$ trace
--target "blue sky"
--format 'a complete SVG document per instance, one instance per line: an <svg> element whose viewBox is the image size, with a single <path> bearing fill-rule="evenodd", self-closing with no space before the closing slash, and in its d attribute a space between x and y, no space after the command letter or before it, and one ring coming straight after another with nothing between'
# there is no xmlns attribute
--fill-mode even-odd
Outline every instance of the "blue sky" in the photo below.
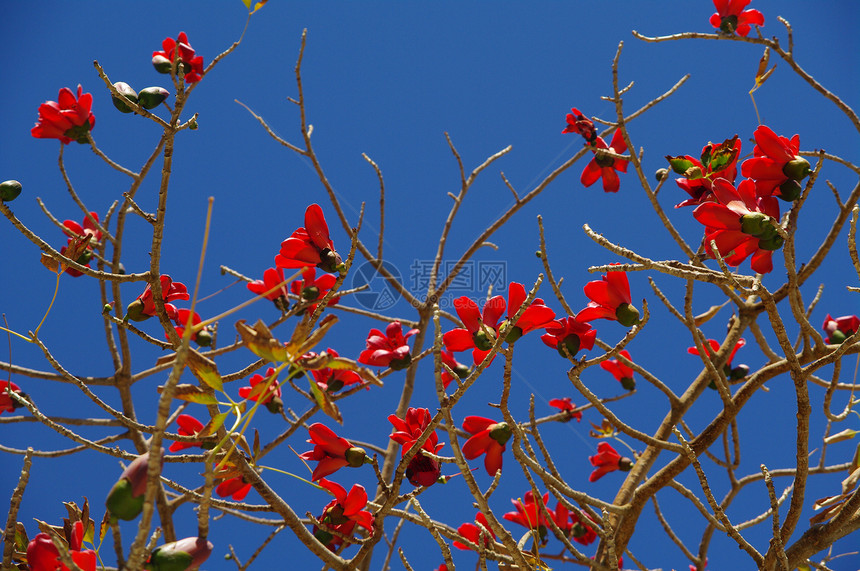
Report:
<svg viewBox="0 0 860 571"><path fill-rule="evenodd" d="M346 252L348 242L309 163L272 141L236 99L249 106L287 140L299 143L293 70L303 29L309 30L302 75L315 148L353 225L363 202L367 207L361 237L375 247L379 224L377 176L360 155L365 152L383 171L386 186L385 255L412 289L422 261L432 259L460 175L443 134L448 132L468 171L509 144L514 150L482 174L464 203L447 246L451 262L514 200L497 173L501 171L522 195L581 148L578 136L560 134L570 107L611 121L614 105L599 98L611 93L610 63L621 40L620 83L636 82L624 100L628 113L660 94L689 72L692 77L677 94L629 126L633 143L644 150L646 173L665 166L665 155L698 154L703 144L740 135L746 154L757 120L748 94L762 50L749 44L695 40L646 45L629 35L632 28L650 36L689 31L709 32L710 1L582 3L442 2L290 3L273 0L253 17L242 45L196 87L187 111L199 113L199 130L177 136L162 271L190 285L195 278L208 196L214 197L213 227L201 288L200 314L212 316L248 298L245 288L217 270L222 264L251 277L261 277L283 241L302 221L307 204L322 203L337 247ZM58 219L82 220L57 170L57 143L30 137L38 105L66 86L94 93L95 141L113 159L136 170L158 141L158 127L138 117L117 113L91 62L98 60L111 78L139 88L170 83L151 68L150 55L165 37L184 31L207 64L241 35L246 9L238 2L81 3L4 4L0 26L9 48L0 58L5 87L0 93L0 179L20 179L25 191L11 206L21 220L57 248L66 240L38 208L37 195ZM543 215L553 267L574 310L588 302L581 292L589 267L619 260L581 233L585 222L612 240L657 260L682 255L658 222L632 172L622 176L620 193L610 194L579 184L583 161L568 170L491 239L498 249L481 248L474 261L506 269L506 279L532 285L540 272L536 215ZM761 33L786 39L778 14L793 25L796 60L821 83L849 104L859 104L860 5L852 1L817 3L754 0L767 19ZM823 149L857 163L860 157L857 134L837 109L779 63L776 72L755 95L763 122L783 136L799 133L802 150ZM56 304L40 335L55 356L77 375L112 375L94 282L64 276ZM113 461L87 453L55 460L37 459L19 516L34 536L33 517L56 524L65 512L60 502L88 497L96 508L120 471ZM17 332L35 329L53 295L54 279L39 265L39 250L6 223L0 224L0 309ZM741 474L791 465L793 447L794 398L787 376L756 396L739 422L743 441ZM693 342L652 293L645 274L630 274L634 300L646 299L654 319L629 348L635 360L680 391L702 366L685 350ZM549 414L548 399L574 395L562 362L532 334L518 343L514 402L524 403L534 393L539 414ZM591 411L582 423L547 427L546 434L571 485L610 500L621 480L617 473L589 485L587 456L595 452L586 422L600 419ZM384 419L396 406L404 373L387 376L387 386L357 395L344 404L344 436L385 446L389 427ZM102 213L127 190L127 181L82 146L71 144L64 153L69 176L89 207ZM808 259L829 228L836 209L825 178L845 197L857 180L847 169L828 164L800 219L797 258ZM842 235L829 261L803 289L807 304L821 282L826 287L810 321L857 312L856 298L844 286L856 284ZM14 378L48 415L97 415L99 411L74 390L38 379ZM245 560L264 531L225 517L211 525L216 552L205 568L228 569L234 565L221 559L229 542ZM428 490L420 499L441 520L455 527L474 516L466 488L456 482ZM653 430L666 411L658 392L640 382L640 391L612 409L646 431ZM42 426L3 423L0 445L60 450L69 444ZM687 569L684 555L668 541L650 546L657 529L633 540L630 548L648 567ZM495 363L454 416L498 414L486 403L499 401L501 363ZM299 514L318 513L329 498L288 477L266 473ZM344 314L330 341L341 354L356 358L374 321ZM436 568L442 560L427 533L406 525L400 537L416 569ZM696 548L702 531L691 506L670 492L660 499L682 537ZM142 272L150 265L148 228L134 220L122 260L129 271ZM698 243L702 229L687 210L671 210L684 193L667 183L660 200L687 242ZM261 567L279 565L288 549L296 569L317 566L284 531L260 557ZM499 514L528 487L507 452L502 488L492 498ZM749 565L733 542L714 539L710 554L711 570ZM729 515L741 522L767 509L765 488L749 487ZM165 381L155 376L134 387L140 418L154 418L155 386ZM42 370L50 368L36 347L12 340L12 363ZM422 367L413 405L437 407L428 364ZM615 382L596 367L585 378L603 397L617 395ZM704 397L688 419L693 427L704 427L719 409ZM4 456L0 490L12 491L21 457ZM304 468L288 449L266 460L281 469L302 473ZM735 360L755 367L765 361L750 336ZM239 315L249 320L276 318L275 309L263 301ZM154 209L157 183L152 175L138 195L143 209ZM823 433L820 391L813 390L813 441ZM598 322L598 336L612 344L624 335L620 325ZM841 475L821 479L808 498L834 494ZM134 370L147 368L162 352L140 345ZM335 480L374 487L371 472L352 471ZM197 531L190 505L177 519L181 537ZM683 284L655 275L662 289L681 304ZM719 302L718 292L697 286L697 309ZM279 433L283 420L259 418L262 437ZM218 364L224 372L241 369L248 356L231 355ZM443 307L459 295L481 296L478 286L468 284L442 300ZM402 299L386 313L409 320L415 314ZM767 523L748 535L758 549L766 549ZM710 337L723 335L726 313L704 327ZM780 252L766 286L785 279ZM832 446L829 458L850 457L853 443ZM233 338L233 317L219 324L224 343ZM193 484L197 469L179 470L170 474ZM141 291L137 283L122 286L126 303ZM309 405L290 394L284 401L300 413ZM474 565L474 553L455 553L456 564ZM713 482L718 497L727 489L724 474ZM857 569L847 558L833 562L833 569ZM680 479L695 491L699 484L686 472ZM561 312L548 287L540 295ZM660 526L648 512L639 526ZM108 400L116 397L109 386L96 391ZM522 403L514 413L526 419L527 407ZM158 337L156 323L143 327ZM382 549L371 567L382 566Z"/></svg>

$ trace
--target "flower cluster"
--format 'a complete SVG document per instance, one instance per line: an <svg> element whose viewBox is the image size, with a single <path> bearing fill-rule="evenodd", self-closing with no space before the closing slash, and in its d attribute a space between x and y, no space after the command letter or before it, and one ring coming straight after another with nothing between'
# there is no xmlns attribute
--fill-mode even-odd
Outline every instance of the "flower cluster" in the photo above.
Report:
<svg viewBox="0 0 860 571"><path fill-rule="evenodd" d="M68 567L60 560L59 551L49 535L43 532L35 536L29 543L27 547L27 559L30 571L68 571ZM68 546L68 553L73 563L83 571L95 571L97 567L97 556L94 550L84 549L82 545L86 530L84 522L76 521L66 529L66 536L65 541Z"/></svg>
<svg viewBox="0 0 860 571"><path fill-rule="evenodd" d="M314 444L313 450L301 454L300 458L306 461L314 461L318 463L312 474L312 482L330 475L345 466L358 467L370 461L364 449L354 446L347 440L335 434L331 429L320 423L314 423L309 428L309 434L311 438L308 442Z"/></svg>
<svg viewBox="0 0 860 571"><path fill-rule="evenodd" d="M525 494L523 499L511 499L516 511L503 514L504 519L531 529L537 530L542 543L546 545L550 523L542 512L541 507L546 510L546 514L565 536L583 545L588 545L594 542L597 536L592 518L577 510L571 511L559 501L554 510L548 507L549 494L545 493L542 498L536 498L530 489ZM587 519L591 521L590 525L583 522Z"/></svg>
<svg viewBox="0 0 860 571"><path fill-rule="evenodd" d="M598 443L598 454L589 457L589 461L596 468L589 477L589 482L595 482L608 473L619 470L622 471L630 471L634 463L631 459L621 456L612 446L605 442Z"/></svg>
<svg viewBox="0 0 860 571"><path fill-rule="evenodd" d="M276 267L285 269L315 266L326 272L334 272L339 271L342 261L340 256L336 251L329 235L329 230L321 208L318 204L312 204L305 211L305 226L299 228L281 244L280 252L275 258Z"/></svg>
<svg viewBox="0 0 860 571"><path fill-rule="evenodd" d="M204 72L202 56L196 55L195 50L191 47L185 32L180 32L177 39L169 38L164 39L162 43L162 51L155 51L152 55L152 64L159 73L167 74L175 72L174 63L177 59L184 76L185 83L190 84L200 81Z"/></svg>
<svg viewBox="0 0 860 571"><path fill-rule="evenodd" d="M633 369L628 366L618 359L610 359L600 363L600 367L612 374L615 379L620 382L624 389L631 391L635 389L635 381L633 378L634 373ZM628 351L622 350L619 355L632 362L631 357Z"/></svg>
<svg viewBox="0 0 860 571"><path fill-rule="evenodd" d="M243 398L258 402L266 406L269 411L273 413L280 413L283 409L283 402L281 399L281 390L277 380L274 368L268 367L265 377L259 374L255 374L249 378L249 386L239 388L239 396Z"/></svg>
<svg viewBox="0 0 860 571"><path fill-rule="evenodd" d="M860 319L854 315L848 315L836 318L831 317L828 313L821 328L827 333L827 343L832 344L840 344L857 331L860 327Z"/></svg>
<svg viewBox="0 0 860 571"><path fill-rule="evenodd" d="M4 412L13 412L18 408L24 406L11 397L10 393L15 393L20 397L24 397L27 395L22 392L19 386L12 382L3 380L0 380L0 415Z"/></svg>
<svg viewBox="0 0 860 571"><path fill-rule="evenodd" d="M83 219L83 226L72 220L65 220L63 223L63 232L69 237L66 246L62 247L60 251L61 255L66 255L66 251L72 251L78 244L77 249L81 251L75 261L80 264L88 267L93 256L93 252L92 248L93 244L101 241L102 237L102 232L98 229L99 218L97 212L91 212ZM66 267L66 273L74 277L81 277L83 273L71 267Z"/></svg>
<svg viewBox="0 0 860 571"><path fill-rule="evenodd" d="M358 362L372 366L389 367L393 370L401 370L407 368L411 362L411 354L408 339L419 332L418 329L411 329L404 335L400 321L395 320L388 325L384 333L376 329L371 329L366 340L366 350L361 353Z"/></svg>
<svg viewBox="0 0 860 571"><path fill-rule="evenodd" d="M737 351L745 345L745 340L741 338L732 349L723 368L723 372L729 381L743 379L748 373L750 368L746 365L740 365L736 367L732 367L732 362ZM708 338L707 342L714 357L719 350L721 344L716 340ZM688 354L701 355L696 346L688 348ZM716 390L716 384L713 379L707 387Z"/></svg>
<svg viewBox="0 0 860 571"><path fill-rule="evenodd" d="M429 456L422 455L422 450L434 455L444 446L438 443L438 437L434 429L407 466L405 474L408 480L415 486L430 486L437 482L441 473L441 468L437 460ZM428 409L408 408L404 420L393 414L387 417L396 431L389 435L391 439L402 445L401 457L407 454L428 427L431 421L431 416Z"/></svg>
<svg viewBox="0 0 860 571"><path fill-rule="evenodd" d="M757 10L743 10L752 0L713 0L717 13L713 14L710 19L711 25L723 33L731 35L735 33L741 36L747 36L750 30L752 25L760 26L764 25L764 17L762 13Z"/></svg>
<svg viewBox="0 0 860 571"><path fill-rule="evenodd" d="M82 86L78 85L77 96L68 88L62 88L59 92L58 101L48 101L40 105L38 110L39 114L38 121L31 131L32 137L59 139L63 144L67 144L74 140L82 144L89 143L88 135L95 125L95 118L91 111L93 98L91 93L82 93Z"/></svg>
<svg viewBox="0 0 860 571"><path fill-rule="evenodd" d="M337 534L332 533L315 525L313 529L314 536L331 550L336 551L345 540L340 536L351 536L357 524L369 532L373 531L374 518L372 514L364 510L367 504L367 494L363 486L354 484L348 494L341 485L323 478L319 480L319 484L336 498L326 505L318 521Z"/></svg>
<svg viewBox="0 0 860 571"><path fill-rule="evenodd" d="M485 453L485 467L488 474L492 477L502 468L502 454L505 450L506 444L512 435L512 430L506 422L497 422L483 417L473 416L466 416L462 426L464 430L472 435L462 447L463 454L469 461Z"/></svg>

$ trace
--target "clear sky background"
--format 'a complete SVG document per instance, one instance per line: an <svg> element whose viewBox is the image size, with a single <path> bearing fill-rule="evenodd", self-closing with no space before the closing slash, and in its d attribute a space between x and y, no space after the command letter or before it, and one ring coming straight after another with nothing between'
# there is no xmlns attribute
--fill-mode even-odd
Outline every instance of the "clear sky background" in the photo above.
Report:
<svg viewBox="0 0 860 571"><path fill-rule="evenodd" d="M247 104L288 141L300 143L294 70L302 29L309 30L302 75L315 148L353 225L362 203L368 204L361 238L374 247L379 226L377 177L361 155L364 151L382 168L386 187L385 255L417 294L413 265L432 258L460 176L443 134L447 131L469 170L509 144L514 150L483 174L460 210L446 251L451 262L514 200L497 173L501 169L521 196L581 148L581 137L561 134L570 107L612 121L610 64L620 40L625 44L619 67L621 83L636 82L624 100L628 113L661 94L688 72L693 76L677 94L628 127L649 173L665 165L664 155L698 155L704 143L740 136L747 154L757 119L748 95L762 51L755 45L697 40L646 45L630 35L631 28L648 35L710 30L710 1L618 2L356 2L302 3L271 0L252 20L242 45L196 87L186 110L199 113L199 130L177 136L162 271L191 286L195 280L208 196L214 196L213 227L201 288L200 315L212 316L250 297L244 287L217 270L222 264L257 279L270 266L282 240L303 223L304 209L312 202L323 204L337 249L347 252L348 241L310 164L273 141L234 99ZM39 104L80 83L94 95L95 141L109 157L136 171L155 146L160 132L152 122L116 111L91 62L98 60L112 79L140 88L171 83L149 64L164 38L184 31L206 65L241 35L246 8L235 2L5 3L0 10L0 26L7 48L0 56L0 179L19 179L25 192L11 205L17 216L57 249L66 238L40 211L37 195L59 220L84 218L67 193L57 166L58 142L30 137ZM492 239L499 249L482 248L475 261L505 264L507 279L531 285L539 275L537 214L544 216L551 262L573 309L584 308L587 267L619 260L583 235L583 223L654 260L682 256L658 221L632 172L622 176L617 195L579 184L584 161L568 170ZM860 5L853 0L817 2L754 0L766 18L763 34L786 40L778 15L793 24L796 61L847 104L860 107ZM780 63L756 98L763 122L783 136L800 133L801 150L823 149L857 163L860 159L858 135L838 110ZM39 335L59 360L78 376L111 376L95 281L63 276L57 303ZM87 452L53 460L36 459L18 519L35 535L34 517L55 524L66 513L61 502L89 498L98 519L105 494L121 472L115 461ZM794 391L787 375L768 382L770 391L755 395L740 418L743 475L793 465ZM54 279L39 263L39 250L5 222L0 223L0 308L12 328L23 333L36 327L53 295ZM634 300L647 299L653 320L629 347L634 359L680 393L702 366L686 349L693 341L654 296L644 273L629 275ZM549 414L548 399L574 395L563 361L533 334L516 343L513 413L526 420L528 396L534 393L538 415ZM596 441L588 437L588 421L599 423L599 415L588 411L583 422L544 428L556 462L572 486L610 501L622 479L618 473L588 484ZM385 447L403 378L403 372L387 376L386 385L341 401L346 423L337 433ZM127 190L128 181L83 146L71 143L64 154L69 176L88 207L102 213ZM832 163L827 165L799 221L798 260L808 259L828 230L837 209L824 178L845 197L857 176ZM857 284L842 236L827 263L803 289L806 302L826 285L811 322L858 311L856 299L844 286ZM96 416L101 412L75 389L37 379L12 378L51 416ZM225 517L212 523L213 556L204 569L236 568L222 559L230 543L244 562L269 531ZM684 555L668 541L648 508L630 548L648 567L687 569ZM429 489L420 499L431 515L455 527L475 516L466 488L459 480ZM615 413L651 433L665 413L665 400L641 379L637 395L614 404ZM47 428L31 423L2 423L0 445L56 451L71 446ZM454 413L497 417L502 364L498 360ZM318 568L319 563L285 531L261 554L260 568ZM266 477L299 514L320 512L330 498L291 478L267 472ZM659 497L676 531L695 551L703 522L687 502L668 490ZM381 323L344 313L328 344L352 359L363 349L368 329ZM433 570L443 561L428 533L407 524L400 535L414 569ZM671 182L661 190L661 202L687 241L697 245L703 229L688 210L670 209L687 196ZM133 219L123 261L129 273L148 270L150 241L145 224ZM507 451L503 478L492 504L500 515L529 487ZM765 485L750 485L728 513L732 521L741 522L768 509ZM750 568L750 561L731 540L714 539L709 569ZM154 420L155 388L167 378L157 375L134 386L137 408L144 422ZM12 363L42 370L50 369L37 347L12 339ZM0 461L0 496L8 498L17 480L21 456L4 455ZM419 373L413 406L437 408L429 363ZM705 394L688 419L694 429L705 426L720 409L716 395ZM594 367L583 378L602 397L621 391L608 374ZM299 460L287 448L266 458L268 464L306 476ZM838 493L839 474L814 480L808 500ZM756 367L765 361L749 335L734 361ZM812 448L823 433L820 389L813 388ZM370 469L337 473L334 481L376 486ZM158 176L150 176L137 196L143 209L154 210ZM277 310L263 301L237 316L273 321ZM190 504L176 518L179 537L197 533ZM145 370L162 352L140 344L133 370ZM683 284L655 274L656 283L679 304L683 298ZM625 334L622 326L596 321L599 337L613 344ZM264 442L284 429L282 418L256 420ZM198 470L170 464L166 475L196 486ZM696 311L720 301L717 290L696 286ZM746 535L757 548L765 551L771 527L767 522ZM222 372L236 371L249 361L247 354L234 354L218 362ZM855 442L831 446L829 462L849 461ZM708 336L723 339L728 310L704 327ZM781 250L764 284L775 287L784 281ZM727 490L724 474L706 460L717 498ZM411 306L401 299L385 314L414 320ZM285 390L284 403L300 414L310 405ZM478 298L486 292L468 286L443 298L442 307L460 294ZM220 324L220 345L234 337L233 318ZM474 553L457 552L454 561L465 569L474 566ZM856 556L835 561L833 569L858 569ZM142 285L123 285L126 304L140 293ZM857 536L839 543L837 552L858 548ZM561 309L546 286L540 294L560 314ZM97 393L115 404L115 390L100 386ZM701 492L689 470L679 480ZM384 549L379 548L371 568L381 569ZM481 467L476 477L484 487L491 481ZM160 337L154 319L142 328ZM859 427L854 416L838 429ZM84 431L90 437L106 436L107 430ZM298 452L305 451L301 438L291 441Z"/></svg>

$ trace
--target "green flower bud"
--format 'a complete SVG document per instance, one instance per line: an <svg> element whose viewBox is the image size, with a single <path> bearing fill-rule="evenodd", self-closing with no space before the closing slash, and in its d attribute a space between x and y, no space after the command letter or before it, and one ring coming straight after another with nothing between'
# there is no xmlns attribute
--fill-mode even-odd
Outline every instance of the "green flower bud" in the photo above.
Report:
<svg viewBox="0 0 860 571"><path fill-rule="evenodd" d="M616 316L619 323L624 326L629 327L636 325L640 322L640 315L638 309L631 305L626 303L621 303L616 309Z"/></svg>
<svg viewBox="0 0 860 571"><path fill-rule="evenodd" d="M774 251L779 249L784 243L784 239L777 234L770 238L766 240L760 239L758 245L759 249Z"/></svg>
<svg viewBox="0 0 860 571"><path fill-rule="evenodd" d="M126 82L116 82L113 86L119 93L132 102L137 103L138 101L138 95ZM122 113L132 113L133 109L128 106L127 103L120 98L112 95L112 101L114 106Z"/></svg>
<svg viewBox="0 0 860 571"><path fill-rule="evenodd" d="M314 301L320 297L320 291L318 287L314 286L310 286L303 289L301 293L302 298L308 301Z"/></svg>
<svg viewBox="0 0 860 571"><path fill-rule="evenodd" d="M0 199L4 202L10 202L19 196L22 190L22 186L20 182L16 180L8 180L0 183Z"/></svg>
<svg viewBox="0 0 860 571"><path fill-rule="evenodd" d="M737 28L738 24L738 17L735 15L730 15L722 18L720 26L720 31L726 34L733 34Z"/></svg>
<svg viewBox="0 0 860 571"><path fill-rule="evenodd" d="M343 454L350 467L360 467L369 460L364 449L359 447L351 447Z"/></svg>
<svg viewBox="0 0 860 571"><path fill-rule="evenodd" d="M746 234L757 237L762 235L771 225L770 223L771 217L765 214L759 212L744 215L740 218L741 226L741 231Z"/></svg>
<svg viewBox="0 0 860 571"><path fill-rule="evenodd" d="M627 472L631 470L634 464L634 461L626 457L621 457L618 462L618 469L621 471Z"/></svg>
<svg viewBox="0 0 860 571"><path fill-rule="evenodd" d="M784 165L783 172L788 178L797 181L799 181L809 175L811 169L808 161L802 157L796 156L795 158Z"/></svg>
<svg viewBox="0 0 860 571"><path fill-rule="evenodd" d="M512 435L512 430L506 422L501 422L489 427L489 436L503 447L510 438Z"/></svg>
<svg viewBox="0 0 860 571"><path fill-rule="evenodd" d="M203 329L196 333L195 339L197 344L202 347L209 347L212 345L213 337L210 331Z"/></svg>
<svg viewBox="0 0 860 571"><path fill-rule="evenodd" d="M802 188L796 180L789 179L779 186L780 193L776 196L781 199L789 202L797 199L801 195Z"/></svg>
<svg viewBox="0 0 860 571"><path fill-rule="evenodd" d="M630 391L634 390L636 386L635 380L631 377L623 377L620 381L620 383L625 390Z"/></svg>
<svg viewBox="0 0 860 571"><path fill-rule="evenodd" d="M411 363L411 354L407 354L404 358L398 359L394 359L390 362L389 366L392 370L396 371L404 369L408 367Z"/></svg>
<svg viewBox="0 0 860 571"><path fill-rule="evenodd" d="M491 349L494 343L494 339L493 339L482 329L473 334L473 341L475 344L476 348L482 351L487 351Z"/></svg>
<svg viewBox="0 0 860 571"><path fill-rule="evenodd" d="M125 320L140 321L144 321L150 318L151 316L143 313L144 308L144 304L140 299L136 299L127 306Z"/></svg>
<svg viewBox="0 0 860 571"><path fill-rule="evenodd" d="M165 57L160 55L157 55L152 58L152 63L155 69L158 73L167 74L171 73L172 63L170 60Z"/></svg>
<svg viewBox="0 0 860 571"><path fill-rule="evenodd" d="M659 168L655 173L655 177L658 182L660 182L665 179L668 175L668 169L664 168Z"/></svg>
<svg viewBox="0 0 860 571"><path fill-rule="evenodd" d="M138 101L141 107L148 110L155 108L165 101L170 94L165 88L154 86L141 90L138 95Z"/></svg>
<svg viewBox="0 0 860 571"><path fill-rule="evenodd" d="M273 414L280 414L283 410L283 403L281 398L274 396L266 402L264 406Z"/></svg>
<svg viewBox="0 0 860 571"><path fill-rule="evenodd" d="M106 500L106 507L112 517L126 521L134 520L142 511L144 499L144 495L134 496L132 490L132 484L126 479L121 479L112 487Z"/></svg>
<svg viewBox="0 0 860 571"><path fill-rule="evenodd" d="M158 547L153 551L144 567L149 571L185 571L198 568L210 555L214 547L212 543L197 537L190 537Z"/></svg>
<svg viewBox="0 0 860 571"><path fill-rule="evenodd" d="M514 326L509 328L506 335L505 340L509 343L513 343L519 339L523 334L523 330L519 326L514 325Z"/></svg>
<svg viewBox="0 0 860 571"><path fill-rule="evenodd" d="M730 370L728 377L729 380L739 380L745 378L749 373L749 367L746 365L740 365Z"/></svg>
<svg viewBox="0 0 860 571"><path fill-rule="evenodd" d="M562 357L567 358L562 347L566 348L568 353L573 358L580 348L580 338L576 335L569 335L558 343L557 350Z"/></svg>

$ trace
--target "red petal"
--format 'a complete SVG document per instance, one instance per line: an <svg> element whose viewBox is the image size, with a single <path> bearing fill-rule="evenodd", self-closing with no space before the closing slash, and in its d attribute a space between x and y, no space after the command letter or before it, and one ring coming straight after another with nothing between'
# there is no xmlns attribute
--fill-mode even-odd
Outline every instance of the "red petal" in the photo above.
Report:
<svg viewBox="0 0 860 571"><path fill-rule="evenodd" d="M305 229L313 243L320 249L328 248L333 249L333 245L329 235L329 230L324 217L321 207L317 204L312 204L307 209L305 213Z"/></svg>
<svg viewBox="0 0 860 571"><path fill-rule="evenodd" d="M597 164L595 160L590 161L581 174L581 184L586 187L589 187L597 181L601 177L602 171L601 167Z"/></svg>
<svg viewBox="0 0 860 571"><path fill-rule="evenodd" d="M443 335L443 342L446 348L450 351L457 352L475 348L474 342L471 333L465 329L458 328L448 332Z"/></svg>
<svg viewBox="0 0 860 571"><path fill-rule="evenodd" d="M496 423L496 421L487 418L476 416L469 416L464 419L462 427L463 429L471 434L475 434L485 430Z"/></svg>
<svg viewBox="0 0 860 571"><path fill-rule="evenodd" d="M480 327L481 316L480 311L476 303L466 296L462 296L454 301L455 310L469 332L477 332Z"/></svg>

